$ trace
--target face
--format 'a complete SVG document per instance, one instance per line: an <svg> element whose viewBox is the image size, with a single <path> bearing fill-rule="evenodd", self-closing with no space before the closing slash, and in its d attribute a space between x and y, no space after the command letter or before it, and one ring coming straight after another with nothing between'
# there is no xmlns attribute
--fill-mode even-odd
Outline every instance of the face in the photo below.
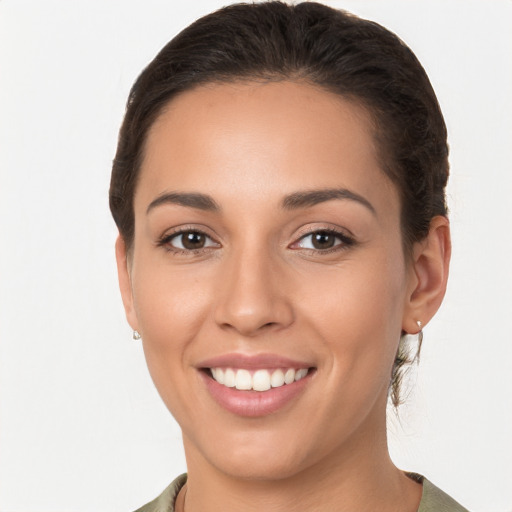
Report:
<svg viewBox="0 0 512 512"><path fill-rule="evenodd" d="M203 86L174 99L150 130L135 199L135 237L125 273L121 247L119 251L122 292L130 324L141 333L149 371L162 398L182 428L188 463L248 478L282 478L321 464L345 462L385 441L385 408L391 370L406 315L413 274L404 260L400 228L400 209L397 191L381 169L365 110L339 97L306 84L282 82L266 84L247 83Z"/></svg>

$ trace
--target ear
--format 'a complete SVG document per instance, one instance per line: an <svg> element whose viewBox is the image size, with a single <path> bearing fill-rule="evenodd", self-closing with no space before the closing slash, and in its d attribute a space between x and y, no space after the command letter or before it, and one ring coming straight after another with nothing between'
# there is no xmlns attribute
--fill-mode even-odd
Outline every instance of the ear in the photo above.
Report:
<svg viewBox="0 0 512 512"><path fill-rule="evenodd" d="M133 330L138 330L138 325L137 318L135 313L130 271L129 267L130 263L128 259L126 245L120 234L115 242L115 247L118 275L119 285L123 303L127 320Z"/></svg>
<svg viewBox="0 0 512 512"><path fill-rule="evenodd" d="M446 290L451 252L451 246L449 222L445 216L437 216L432 219L427 237L413 246L413 259L404 313L402 329L408 333L417 333L434 315L442 303ZM417 321L422 322L419 327Z"/></svg>

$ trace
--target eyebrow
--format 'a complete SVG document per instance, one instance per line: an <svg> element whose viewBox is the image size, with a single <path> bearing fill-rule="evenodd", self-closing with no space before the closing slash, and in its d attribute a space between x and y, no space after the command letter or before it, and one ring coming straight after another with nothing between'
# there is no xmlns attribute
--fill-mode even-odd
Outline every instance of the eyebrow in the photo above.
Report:
<svg viewBox="0 0 512 512"><path fill-rule="evenodd" d="M347 189L341 188L334 189L320 189L301 191L293 193L285 197L282 202L282 207L287 210L292 210L314 206L321 203L336 199L339 200L349 200L357 202L365 207L375 215L376 211L372 204L362 196ZM194 208L205 211L217 212L221 211L220 207L211 196L200 193L190 193L168 192L160 195L150 203L146 211L148 214L152 209L165 204L176 204L182 206Z"/></svg>
<svg viewBox="0 0 512 512"><path fill-rule="evenodd" d="M189 207L205 211L210 211L215 212L220 211L219 205L215 202L213 198L205 194L197 193L190 193L168 192L160 195L150 203L146 211L147 215L152 209L165 204L174 204L182 206Z"/></svg>
<svg viewBox="0 0 512 512"><path fill-rule="evenodd" d="M335 189L325 189L300 191L289 195L284 198L282 203L283 209L292 210L314 206L321 203L335 199L347 200L354 201L362 205L376 215L376 211L372 204L367 199L360 195L347 189L341 188L337 188Z"/></svg>

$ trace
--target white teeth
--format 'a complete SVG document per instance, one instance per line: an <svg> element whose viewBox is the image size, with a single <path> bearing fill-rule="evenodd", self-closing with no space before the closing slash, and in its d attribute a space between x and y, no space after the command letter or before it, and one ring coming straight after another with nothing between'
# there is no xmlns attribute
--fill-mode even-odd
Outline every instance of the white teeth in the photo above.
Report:
<svg viewBox="0 0 512 512"><path fill-rule="evenodd" d="M259 370L254 373L252 380L252 388L256 391L265 391L271 388L271 377L268 371L264 370Z"/></svg>
<svg viewBox="0 0 512 512"><path fill-rule="evenodd" d="M233 370L229 368L225 370L224 375L224 382L223 384L228 387L235 387L236 380L235 379L235 374Z"/></svg>
<svg viewBox="0 0 512 512"><path fill-rule="evenodd" d="M235 387L239 390L245 390L266 391L272 388L280 387L286 384L290 384L303 378L307 375L309 370L305 368L296 370L292 368L286 370L276 369L272 373L265 369L256 370L252 375L247 369L240 369L236 370L229 368L225 369L219 368L211 368L210 371L213 377L218 383L228 387Z"/></svg>
<svg viewBox="0 0 512 512"><path fill-rule="evenodd" d="M307 369L301 369L297 371L295 375L295 381L297 381L303 378L307 375L308 371Z"/></svg>
<svg viewBox="0 0 512 512"><path fill-rule="evenodd" d="M285 384L289 384L292 383L295 379L295 370L293 369L288 369L285 374L284 378Z"/></svg>
<svg viewBox="0 0 512 512"><path fill-rule="evenodd" d="M213 375L216 381L222 384L226 383L225 382L224 371L220 368L216 368L218 369L212 369L212 372L214 372L214 375Z"/></svg>
<svg viewBox="0 0 512 512"><path fill-rule="evenodd" d="M236 382L235 387L239 390L248 390L252 389L252 380L250 372L246 370L241 369L236 372Z"/></svg>
<svg viewBox="0 0 512 512"><path fill-rule="evenodd" d="M273 372L271 376L270 381L272 387L279 387L285 384L285 378L284 374L282 370L278 369Z"/></svg>

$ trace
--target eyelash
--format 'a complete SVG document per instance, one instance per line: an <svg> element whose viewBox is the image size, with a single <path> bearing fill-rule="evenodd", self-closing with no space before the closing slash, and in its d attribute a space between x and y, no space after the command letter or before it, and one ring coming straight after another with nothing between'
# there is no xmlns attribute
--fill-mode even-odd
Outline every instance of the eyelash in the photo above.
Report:
<svg viewBox="0 0 512 512"><path fill-rule="evenodd" d="M354 238L340 231L330 228L319 228L301 234L299 238L289 246L294 250L303 250L323 255L331 254L331 253L345 250L356 244ZM165 248L169 252L178 255L194 256L206 251L212 250L217 247L209 246L196 249L183 249L171 246L171 241L183 235L192 233L202 235L216 244L221 245L203 230L191 227L186 227L171 233L164 234L157 242L157 246ZM319 233L331 235L338 239L341 242L328 249L302 248L294 248L292 247L305 239Z"/></svg>
<svg viewBox="0 0 512 512"><path fill-rule="evenodd" d="M194 256L203 252L214 249L212 246L195 249L182 249L171 245L172 240L184 235L192 233L201 235L217 244L219 243L204 231L200 229L191 227L185 227L173 232L164 234L157 242L157 246L162 247L169 252L178 255Z"/></svg>
<svg viewBox="0 0 512 512"><path fill-rule="evenodd" d="M336 244L332 247L327 249L303 248L298 248L299 251L300 249L313 252L322 255L327 255L335 252L347 250L350 247L355 245L356 243L355 239L345 233L332 228L318 228L302 234L297 241L291 245L296 245L307 238L320 233L333 236L341 242Z"/></svg>

